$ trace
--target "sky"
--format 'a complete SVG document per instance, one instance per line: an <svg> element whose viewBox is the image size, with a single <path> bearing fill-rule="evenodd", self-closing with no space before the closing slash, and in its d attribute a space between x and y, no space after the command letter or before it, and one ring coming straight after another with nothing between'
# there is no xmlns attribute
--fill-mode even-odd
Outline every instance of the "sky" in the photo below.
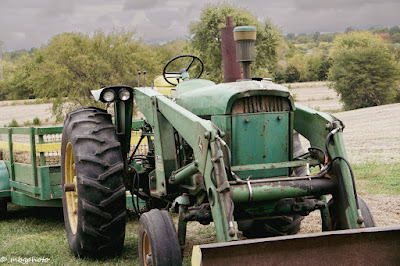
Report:
<svg viewBox="0 0 400 266"><path fill-rule="evenodd" d="M188 26L190 22L199 20L201 11L205 4L219 2L211 0L0 0L0 40L4 51L12 51L22 49L38 48L48 43L53 36L67 32L76 32L91 33L97 30L108 32L122 27L128 30L136 30L137 34L146 42L151 43L156 42L160 43L178 38L185 38L188 34ZM359 29L367 29L373 26L400 26L400 0L245 0L227 0L226 2L241 7L246 7L261 21L268 18L285 33L338 32L342 32L348 27Z"/></svg>

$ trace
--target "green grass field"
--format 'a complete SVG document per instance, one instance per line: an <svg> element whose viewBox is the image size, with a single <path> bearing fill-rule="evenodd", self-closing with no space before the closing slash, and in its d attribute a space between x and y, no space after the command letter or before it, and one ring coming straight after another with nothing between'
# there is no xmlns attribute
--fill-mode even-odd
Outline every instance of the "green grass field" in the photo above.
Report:
<svg viewBox="0 0 400 266"><path fill-rule="evenodd" d="M121 257L113 259L98 261L79 259L70 254L64 228L63 216L61 208L43 208L23 207L9 204L7 217L0 221L0 264L19 264L10 260L21 258L26 259L32 258L37 259L48 259L48 264L55 265L124 265L129 264L134 265L138 264L137 238L138 220L134 215L130 216L127 223L124 249ZM364 193L373 194L379 194L400 195L400 179L397 177L400 172L400 165L372 164L366 164L364 165L355 165L354 170L359 191ZM207 237L206 242L215 239L210 231L210 227L197 226L189 227L192 231L188 233L188 241L194 243L199 243L199 236L203 234ZM190 264L190 252L185 252L184 265ZM29 265L39 265L44 263L36 262Z"/></svg>

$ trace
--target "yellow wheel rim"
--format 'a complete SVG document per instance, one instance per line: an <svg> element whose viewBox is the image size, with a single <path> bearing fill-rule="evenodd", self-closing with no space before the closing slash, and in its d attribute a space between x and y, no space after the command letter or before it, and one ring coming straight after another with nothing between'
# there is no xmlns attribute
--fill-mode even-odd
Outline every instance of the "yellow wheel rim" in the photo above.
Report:
<svg viewBox="0 0 400 266"><path fill-rule="evenodd" d="M146 231L143 232L142 241L142 247L143 263L145 266L150 265L152 265L151 250L150 241Z"/></svg>
<svg viewBox="0 0 400 266"><path fill-rule="evenodd" d="M70 227L73 234L76 234L77 230L78 214L78 200L77 181L74 161L73 156L72 146L70 142L68 142L66 147L65 160L65 184L74 184L74 191L66 191L65 195L66 199L68 216Z"/></svg>

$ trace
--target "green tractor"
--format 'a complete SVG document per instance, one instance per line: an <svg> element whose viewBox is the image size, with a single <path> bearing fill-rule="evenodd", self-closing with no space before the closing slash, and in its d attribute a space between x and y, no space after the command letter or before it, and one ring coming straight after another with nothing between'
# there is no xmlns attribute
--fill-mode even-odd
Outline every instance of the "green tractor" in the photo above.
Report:
<svg viewBox="0 0 400 266"><path fill-rule="evenodd" d="M150 87L111 86L92 92L96 100L114 104L114 115L93 107L84 107L71 112L66 117L62 134L62 177L64 218L69 245L73 254L80 257L108 257L120 254L124 243L126 216L126 189L145 202L145 207L136 209L141 213L139 228L139 256L141 265L180 265L185 243L187 223L193 220L205 225L213 222L220 248L239 245L238 250L246 250L240 244L250 241L272 245L267 237L284 236L296 234L304 217L314 210L320 211L323 231L374 227L374 220L364 201L357 195L352 171L347 159L342 137L343 123L331 115L295 104L289 90L266 79L250 77L250 62L253 61L255 32L254 27L239 27L234 30L239 59L242 63L243 77L236 82L216 84L209 80L199 79L204 69L202 60L194 55L182 55L170 60L163 69L165 81L174 85L167 96ZM130 148L132 130L142 132L136 147L147 139L148 152L139 154L137 148ZM207 251L196 245L192 263L206 265ZM227 261L236 251L220 251L209 256ZM131 121L135 102L146 119ZM306 152L302 148L299 134L307 139L311 146ZM178 218L177 231L169 212L177 213ZM239 241L239 230L248 240ZM314 174L310 174L310 167L318 167Z"/></svg>

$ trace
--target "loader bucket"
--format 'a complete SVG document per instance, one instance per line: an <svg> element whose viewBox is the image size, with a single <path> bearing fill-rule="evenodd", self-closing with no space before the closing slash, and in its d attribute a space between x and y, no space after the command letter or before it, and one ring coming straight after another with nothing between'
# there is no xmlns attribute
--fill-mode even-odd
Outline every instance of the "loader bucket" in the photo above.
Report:
<svg viewBox="0 0 400 266"><path fill-rule="evenodd" d="M192 265L200 265L204 266L211 265L399 265L400 261L400 226L392 226L390 227L376 227L325 232L291 236L276 237L209 244L194 246L192 254Z"/></svg>

